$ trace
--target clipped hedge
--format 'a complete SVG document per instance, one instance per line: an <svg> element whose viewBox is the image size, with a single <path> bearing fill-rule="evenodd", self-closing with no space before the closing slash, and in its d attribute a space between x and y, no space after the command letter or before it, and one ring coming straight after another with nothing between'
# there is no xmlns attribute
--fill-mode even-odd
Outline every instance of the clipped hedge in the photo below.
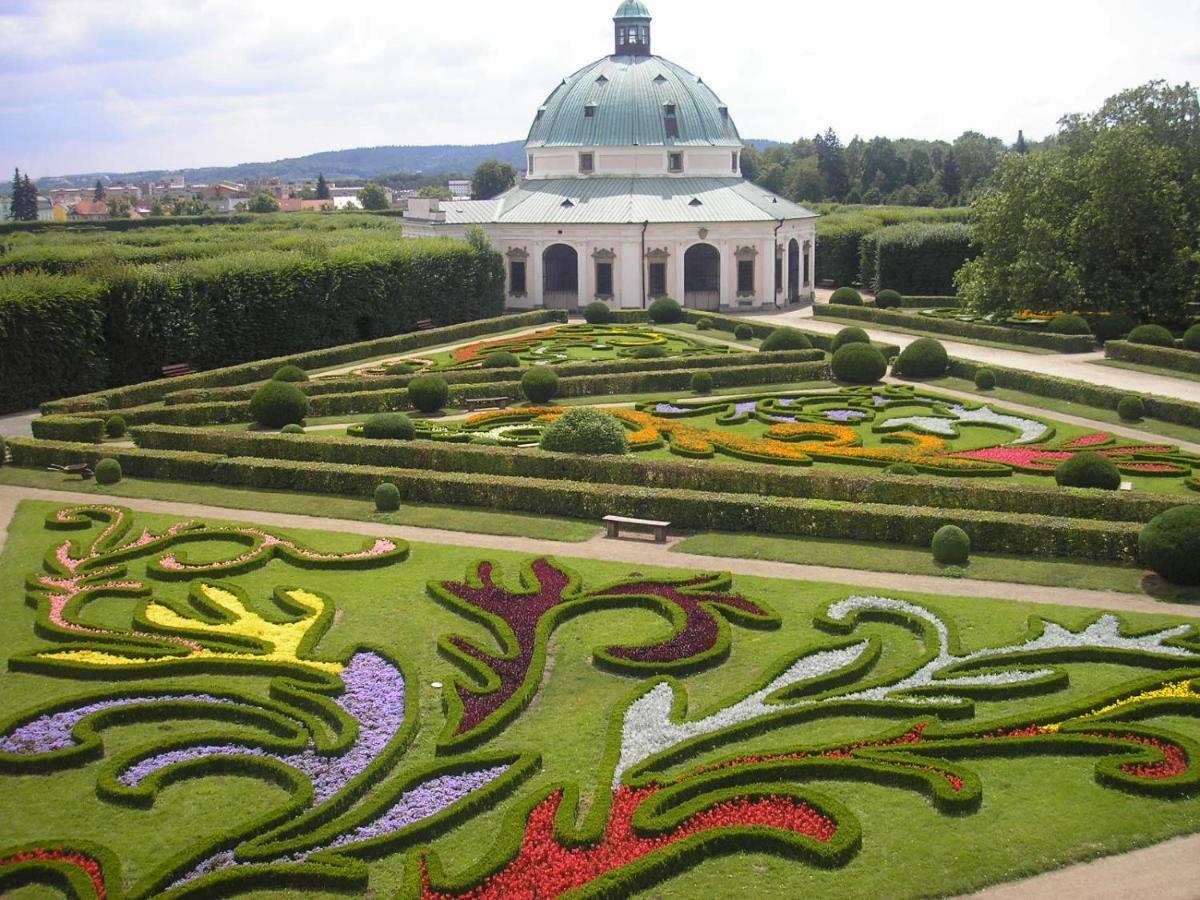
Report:
<svg viewBox="0 0 1200 900"><path fill-rule="evenodd" d="M1136 343L1120 340L1108 340L1104 346L1105 356L1109 359L1200 375L1200 352Z"/></svg>
<svg viewBox="0 0 1200 900"><path fill-rule="evenodd" d="M954 275L963 264L978 254L978 248L972 246L970 226L960 223L919 223L915 222L881 228L861 239L859 247L859 263L862 282L870 291L877 291L881 286L906 294L954 294Z"/></svg>
<svg viewBox="0 0 1200 900"><path fill-rule="evenodd" d="M69 441L89 443L100 443L105 435L106 420L102 418L63 416L44 416L34 420L31 424L32 433L35 438L56 441Z"/></svg>
<svg viewBox="0 0 1200 900"><path fill-rule="evenodd" d="M775 330L785 329L797 331L805 336L811 343L813 347L832 353L832 336L819 332L812 332L758 321L742 319L709 312L703 313L693 310L685 310L685 321L693 324L702 317L710 320L712 328L733 333L738 324L749 324L754 338L766 339ZM883 343L874 344L885 356L895 356L899 351L898 345ZM816 305L813 310L826 309L825 305ZM845 311L848 307L838 306L838 312Z"/></svg>
<svg viewBox="0 0 1200 900"><path fill-rule="evenodd" d="M660 518L685 529L739 531L761 534L791 534L928 546L935 532L945 524L959 525L969 535L973 549L1103 560L1136 560L1139 524L921 506L899 507L872 503L761 497L749 502L740 494L502 476L483 479L469 473L312 463L299 468L293 462L138 449L113 452L83 445L17 440L10 445L18 465L39 466L93 460L102 452L119 460L127 476L190 480L251 488L372 497L377 484L387 480L397 485L405 502L468 506L597 520L609 514Z"/></svg>
<svg viewBox="0 0 1200 900"><path fill-rule="evenodd" d="M891 326L913 331L956 337L970 338L1043 348L1065 353L1090 352L1096 348L1095 339L1090 335L1060 335L1022 329L960 321L955 319L942 319L868 307L857 307L817 305L814 309L814 316L867 321L886 327Z"/></svg>

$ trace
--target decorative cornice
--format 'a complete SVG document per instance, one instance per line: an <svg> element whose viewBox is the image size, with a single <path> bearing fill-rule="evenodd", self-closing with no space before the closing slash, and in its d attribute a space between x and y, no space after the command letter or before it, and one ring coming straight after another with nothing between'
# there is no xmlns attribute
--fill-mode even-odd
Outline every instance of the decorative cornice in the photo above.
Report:
<svg viewBox="0 0 1200 900"><path fill-rule="evenodd" d="M612 262L616 257L615 252L611 249L606 249L598 248L591 254L594 260L601 262Z"/></svg>
<svg viewBox="0 0 1200 900"><path fill-rule="evenodd" d="M753 246L741 246L736 249L735 256L739 261L752 260L756 258L759 252L757 248Z"/></svg>
<svg viewBox="0 0 1200 900"><path fill-rule="evenodd" d="M645 256L646 260L659 261L665 261L670 258L671 255L669 251L665 246L661 248L653 248L646 251Z"/></svg>
<svg viewBox="0 0 1200 900"><path fill-rule="evenodd" d="M522 247L510 247L507 251L505 255L511 259L528 259L530 255L529 252Z"/></svg>

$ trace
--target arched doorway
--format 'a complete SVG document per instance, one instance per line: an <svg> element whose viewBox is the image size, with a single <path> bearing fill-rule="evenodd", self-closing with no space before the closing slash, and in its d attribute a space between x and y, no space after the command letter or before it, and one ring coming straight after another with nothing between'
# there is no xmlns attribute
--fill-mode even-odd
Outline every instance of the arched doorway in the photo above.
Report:
<svg viewBox="0 0 1200 900"><path fill-rule="evenodd" d="M798 241L793 238L788 245L787 296L789 304L799 302L800 294L800 259L801 251Z"/></svg>
<svg viewBox="0 0 1200 900"><path fill-rule="evenodd" d="M564 244L553 244L545 250L543 256L543 304L544 308L575 309L578 305L579 295L578 272L578 254L574 248Z"/></svg>
<svg viewBox="0 0 1200 900"><path fill-rule="evenodd" d="M718 250L710 244L700 243L689 248L684 255L684 294L685 306L696 309L707 310L718 310L720 305L720 255Z"/></svg>

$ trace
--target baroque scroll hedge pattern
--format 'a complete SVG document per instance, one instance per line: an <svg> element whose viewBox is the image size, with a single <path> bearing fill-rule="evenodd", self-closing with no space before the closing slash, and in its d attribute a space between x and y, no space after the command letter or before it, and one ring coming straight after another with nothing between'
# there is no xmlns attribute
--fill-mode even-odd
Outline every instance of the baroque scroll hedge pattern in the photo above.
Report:
<svg viewBox="0 0 1200 900"><path fill-rule="evenodd" d="M135 528L132 513L114 505L57 510L45 524L50 532L72 531L75 539L55 540L26 583L39 649L11 655L8 668L61 687L54 700L0 710L0 774L53 781L76 769L94 776L95 802L141 815L204 779L233 774L274 785L281 799L219 834L190 833L184 849L138 866L105 844L26 832L27 843L0 849L0 890L27 884L56 885L79 897L201 897L264 888L363 893L380 861L399 860L403 896L488 898L623 895L685 871L698 860L748 850L837 871L872 839L872 818L844 802L844 785L862 782L924 797L933 816L975 815L989 786L977 767L987 759L1044 757L1065 762L1054 778L1078 778L1083 758L1099 787L1165 804L1194 803L1200 789L1199 742L1178 724L1200 714L1200 636L1190 623L1134 628L1115 615L1095 614L1069 625L1033 614L1023 633L999 642L968 640L951 617L926 600L836 591L806 615L772 609L726 574L630 575L595 584L555 559L535 556L503 573L497 561L475 560L460 581L447 572L398 604L394 630L332 654L322 639L341 608L339 598L292 586L253 600L236 578L266 569L274 579L317 570L340 571L338 595L352 596L363 567L413 567L403 543L382 537L351 553L327 553L266 529L179 522L165 529ZM551 657L582 653L595 681L619 686L624 699L597 711L599 762L552 770L555 711L530 706L560 675ZM649 613L659 621L638 644L615 640L583 648L561 634L573 620L610 624ZM699 678L723 670L757 630L793 648L780 657L742 659L750 680ZM445 839L488 813L500 816L494 844L449 856ZM89 626L88 608L134 600L129 628ZM147 731L132 745L109 736L119 726L183 723L196 727ZM505 740L512 723L534 714L543 725L536 739ZM838 719L860 723L853 739L821 739L821 724ZM1095 665L1110 674L1084 689L1072 688L1076 674ZM416 642L437 642L429 671L416 670ZM419 700L423 686L441 691L442 711ZM167 595L185 569L187 604Z"/></svg>

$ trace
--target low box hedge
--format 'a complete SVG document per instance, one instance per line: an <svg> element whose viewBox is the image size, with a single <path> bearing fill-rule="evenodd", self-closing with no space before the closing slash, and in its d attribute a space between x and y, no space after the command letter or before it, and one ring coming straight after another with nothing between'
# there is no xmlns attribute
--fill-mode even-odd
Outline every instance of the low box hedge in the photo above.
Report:
<svg viewBox="0 0 1200 900"><path fill-rule="evenodd" d="M788 326L775 324L702 311L687 309L684 312L684 321L694 325L702 317L710 320L714 329L732 333L740 325L750 325L753 338L764 339L773 332L782 328L796 331L806 336L814 347L832 353L832 335L800 329L792 329ZM900 348L893 344L873 342L876 347L886 358L898 354Z"/></svg>
<svg viewBox="0 0 1200 900"><path fill-rule="evenodd" d="M99 443L103 440L106 420L102 418L75 416L44 416L34 420L31 424L32 433L35 438L48 440Z"/></svg>
<svg viewBox="0 0 1200 900"><path fill-rule="evenodd" d="M608 514L661 518L683 529L741 531L762 534L790 534L927 546L938 528L950 523L965 529L975 550L1099 560L1136 561L1140 524L998 512L775 497L506 476L479 477L471 473L313 463L301 467L290 461L232 457L216 458L211 454L133 449L101 449L78 444L17 439L10 445L17 465L36 466L98 460L101 454L116 458L130 477L167 478L263 489L370 497L383 480L396 484L404 502L455 505L598 520Z"/></svg>
<svg viewBox="0 0 1200 900"><path fill-rule="evenodd" d="M1187 373L1200 374L1200 353L1181 349L1176 349L1133 343L1123 340L1111 340L1106 342L1104 348L1106 358Z"/></svg>
<svg viewBox="0 0 1200 900"><path fill-rule="evenodd" d="M1122 398L1130 395L1127 391L1096 384L1010 368L958 359L952 357L947 372L950 376L972 380L979 369L988 368L995 374L997 386L1048 398L1064 400L1104 409L1116 410ZM1148 417L1171 423L1200 428L1200 403L1152 395L1140 395Z"/></svg>
<svg viewBox="0 0 1200 900"><path fill-rule="evenodd" d="M280 436L275 434L146 426L133 432L138 447L156 450L192 450L229 456L381 467L393 466L423 470L686 489L767 496L947 508L964 508L1019 513L1040 513L1059 517L1144 522L1167 509L1195 500L1152 493L1077 492L992 479L935 477L899 479L880 473L855 473L704 462L640 459L637 455L592 457L422 440L384 443L365 439Z"/></svg>
<svg viewBox="0 0 1200 900"><path fill-rule="evenodd" d="M917 332L954 337L972 338L1047 349L1064 353L1076 353L1089 352L1096 349L1095 339L1090 335L1063 335L961 321L954 319L942 319L868 307L858 307L818 305L814 307L814 315L821 318L835 318L868 321L884 327L891 326Z"/></svg>

